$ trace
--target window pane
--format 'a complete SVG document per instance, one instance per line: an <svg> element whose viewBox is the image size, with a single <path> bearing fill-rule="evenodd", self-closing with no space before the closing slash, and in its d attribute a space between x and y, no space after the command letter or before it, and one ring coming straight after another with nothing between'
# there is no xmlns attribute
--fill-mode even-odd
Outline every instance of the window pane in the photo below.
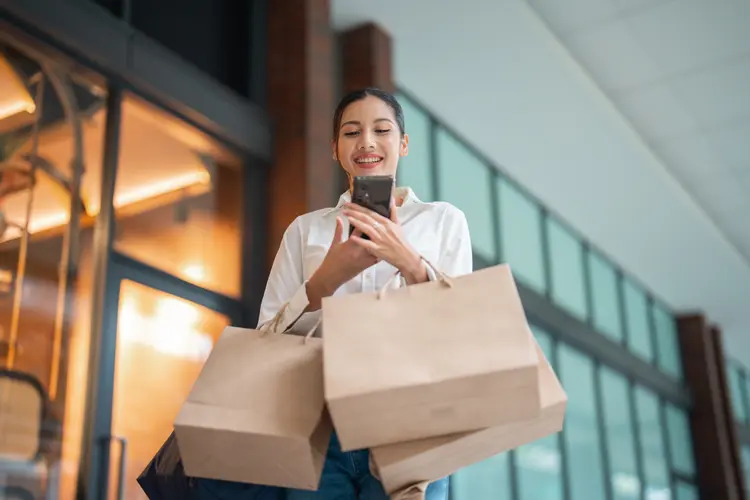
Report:
<svg viewBox="0 0 750 500"><path fill-rule="evenodd" d="M741 451L742 459L742 465L744 470L745 482L746 489L750 490L750 446L746 445L743 446Z"/></svg>
<svg viewBox="0 0 750 500"><path fill-rule="evenodd" d="M693 475L695 471L694 456L692 444L692 439L687 412L668 403L665 405L667 427L669 439L670 453L674 470L688 476Z"/></svg>
<svg viewBox="0 0 750 500"><path fill-rule="evenodd" d="M676 486L675 495L676 500L699 500L698 492L695 486L691 484L682 482L678 482Z"/></svg>
<svg viewBox="0 0 750 500"><path fill-rule="evenodd" d="M577 351L561 343L558 349L559 353L559 363L558 372L569 399L563 434L567 449L570 478L571 498L578 500L598 500L605 498L601 454L596 412L592 361Z"/></svg>
<svg viewBox="0 0 750 500"><path fill-rule="evenodd" d="M620 342L623 338L620 306L618 292L618 278L614 267L605 259L594 251L590 251L588 255L590 281L593 311L592 311L594 327L614 340Z"/></svg>
<svg viewBox="0 0 750 500"><path fill-rule="evenodd" d="M648 314L648 302L645 293L627 278L623 280L623 289L628 337L629 347L634 353L648 361L653 361L653 352L650 335L650 324Z"/></svg>
<svg viewBox="0 0 750 500"><path fill-rule="evenodd" d="M606 367L602 367L600 372L601 380L601 390L605 427L605 432L609 457L611 477L610 479L614 500L640 499L640 489L641 481L638 475L636 453L629 395L629 387L627 379L623 376Z"/></svg>
<svg viewBox="0 0 750 500"><path fill-rule="evenodd" d="M747 418L746 411L743 400L743 391L745 387L741 373L741 372L734 364L727 364L727 375L731 397L732 407L736 421L745 422Z"/></svg>
<svg viewBox="0 0 750 500"><path fill-rule="evenodd" d="M549 247L551 266L552 297L557 303L579 318L585 319L587 315L583 268L583 248L581 242L557 221L550 216L547 221Z"/></svg>
<svg viewBox="0 0 750 500"><path fill-rule="evenodd" d="M423 111L404 96L399 94L398 99L404 111L406 128L409 138L409 152L407 156L399 160L398 181L399 185L411 187L418 197L424 201L433 201L434 194L432 188L431 146L430 119Z"/></svg>
<svg viewBox="0 0 750 500"><path fill-rule="evenodd" d="M522 193L506 180L498 177L497 181L498 185L500 204L500 220L502 252L503 260L511 265L515 278L543 294L545 290L545 283L541 226L541 212L539 206Z"/></svg>
<svg viewBox="0 0 750 500"><path fill-rule="evenodd" d="M554 500L562 500L563 496L562 473L562 460L559 445L559 436L555 434L517 448L515 458L519 492L521 500L535 500L539 499ZM533 328L534 335L540 347L551 362L552 339L549 334L538 328Z"/></svg>
<svg viewBox="0 0 750 500"><path fill-rule="evenodd" d="M465 213L469 226L474 250L481 257L492 263L496 262L495 242L493 216L494 208L491 201L490 183L493 182L490 169L476 157L450 133L441 128L438 131L438 157L440 198L455 205Z"/></svg>
<svg viewBox="0 0 750 500"><path fill-rule="evenodd" d="M663 431L659 414L659 401L653 393L642 387L637 387L635 391L635 398L640 436L640 444L645 476L646 490L646 500L663 500L671 498L668 469L664 447Z"/></svg>
<svg viewBox="0 0 750 500"><path fill-rule="evenodd" d="M116 223L115 248L120 252L190 282L233 297L240 296L241 260L242 167L237 159L216 143L197 130L165 112L130 95L126 95L123 102L118 171L115 195ZM91 200L97 206L99 200Z"/></svg>
<svg viewBox="0 0 750 500"><path fill-rule="evenodd" d="M657 340L659 358L658 363L661 370L677 378L682 378L682 369L681 354L678 341L677 325L672 314L664 307L654 303L653 311L656 340Z"/></svg>
<svg viewBox="0 0 750 500"><path fill-rule="evenodd" d="M510 484L511 484L510 474L509 453L503 453L463 469L454 474L451 478L450 484L452 500L475 500L480 499L511 500Z"/></svg>

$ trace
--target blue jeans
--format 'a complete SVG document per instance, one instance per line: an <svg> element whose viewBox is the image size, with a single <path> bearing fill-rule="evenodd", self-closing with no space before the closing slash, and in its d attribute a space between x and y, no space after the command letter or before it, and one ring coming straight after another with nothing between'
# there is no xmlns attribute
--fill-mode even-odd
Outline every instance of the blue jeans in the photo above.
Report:
<svg viewBox="0 0 750 500"><path fill-rule="evenodd" d="M389 499L380 482L370 473L369 464L369 453L366 449L349 452L342 451L335 432L331 439L318 490L314 491L288 489L286 496L286 500L385 500ZM448 478L444 478L429 485L426 494L426 500L448 500Z"/></svg>
<svg viewBox="0 0 750 500"><path fill-rule="evenodd" d="M284 500L284 489L276 487L251 484L211 479L197 478L191 478L192 487L190 493L190 498L185 500Z"/></svg>

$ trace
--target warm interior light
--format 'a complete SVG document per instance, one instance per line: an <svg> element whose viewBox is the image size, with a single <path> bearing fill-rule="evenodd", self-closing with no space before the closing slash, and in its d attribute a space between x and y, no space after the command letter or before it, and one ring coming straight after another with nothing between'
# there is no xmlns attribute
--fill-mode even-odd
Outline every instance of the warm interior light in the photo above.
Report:
<svg viewBox="0 0 750 500"><path fill-rule="evenodd" d="M183 300L168 296L163 296L153 299L153 312L149 314L143 312L136 293L129 292L127 287L122 287L121 292L121 300L118 321L118 334L123 341L147 346L160 353L173 357L193 361L202 362L206 360L213 346L213 337L199 329L200 313L195 306Z"/></svg>
<svg viewBox="0 0 750 500"><path fill-rule="evenodd" d="M0 54L0 121L20 113L26 113L32 116L36 109L36 106L33 99L25 86L5 57Z"/></svg>

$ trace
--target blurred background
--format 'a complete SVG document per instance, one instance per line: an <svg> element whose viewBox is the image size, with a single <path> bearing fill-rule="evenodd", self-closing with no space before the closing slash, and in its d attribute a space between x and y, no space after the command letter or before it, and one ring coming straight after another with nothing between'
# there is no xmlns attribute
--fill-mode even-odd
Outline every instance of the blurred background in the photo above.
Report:
<svg viewBox="0 0 750 500"><path fill-rule="evenodd" d="M750 469L750 140L750 3L744 0L466 0L462 2L331 0L0 0L0 499L145 499L135 479L171 432L172 421L222 329L228 325L254 327L270 264L286 226L299 214L335 203L346 181L330 155L330 124L336 101L346 91L373 85L395 93L404 108L411 152L400 164L398 182L412 187L421 200L448 200L467 214L478 268L506 262L512 266L533 331L569 394L564 432L464 469L451 478L451 500L746 500Z"/></svg>

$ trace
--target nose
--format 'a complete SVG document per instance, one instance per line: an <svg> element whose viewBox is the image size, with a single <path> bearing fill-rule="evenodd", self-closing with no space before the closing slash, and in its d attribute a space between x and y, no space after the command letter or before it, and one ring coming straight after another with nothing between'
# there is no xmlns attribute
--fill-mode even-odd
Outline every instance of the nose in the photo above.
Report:
<svg viewBox="0 0 750 500"><path fill-rule="evenodd" d="M358 149L362 150L374 147L373 136L372 132L368 130L363 130L360 134L360 141L358 145Z"/></svg>

